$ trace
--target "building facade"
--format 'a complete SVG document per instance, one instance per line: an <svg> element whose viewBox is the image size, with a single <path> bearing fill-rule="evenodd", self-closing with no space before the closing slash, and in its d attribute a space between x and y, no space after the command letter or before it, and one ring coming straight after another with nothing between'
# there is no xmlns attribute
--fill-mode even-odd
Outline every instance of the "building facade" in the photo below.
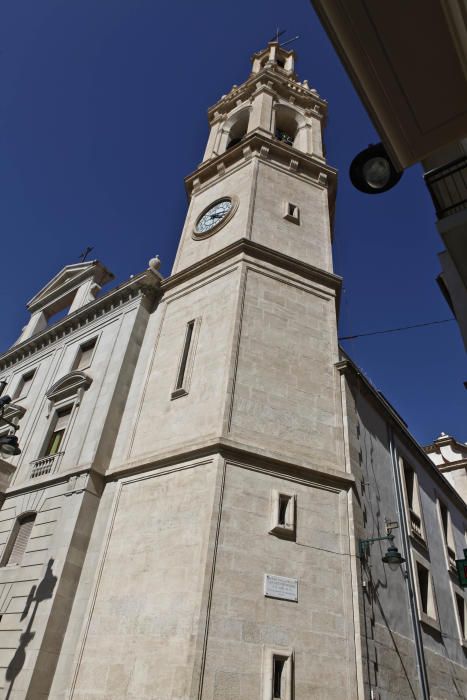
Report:
<svg viewBox="0 0 467 700"><path fill-rule="evenodd" d="M466 348L467 342L467 22L464 0L414 0L410 2L368 3L363 0L310 0L360 97L396 169L401 171L419 161L423 165L425 182L432 198L436 213L436 226L446 249L439 254L440 270L437 280L444 296L456 319Z"/></svg>
<svg viewBox="0 0 467 700"><path fill-rule="evenodd" d="M112 275L97 261L67 266L29 302L31 319L15 345L0 357L0 374L12 399L4 416L19 423L21 454L0 464L6 475L1 509L0 648L4 699L207 700L338 698L461 698L467 693L464 595L452 573L452 560L464 544L467 509L463 500L412 438L400 418L339 350L336 333L340 278L333 273L331 246L336 173L323 157L322 132L328 104L296 75L294 54L273 42L253 56L251 75L209 110L210 134L202 163L186 181L190 202L171 276L162 280L155 257L146 271L104 294L99 291ZM389 539L362 546L360 541L388 535L391 523L406 563L391 573L377 552Z"/></svg>

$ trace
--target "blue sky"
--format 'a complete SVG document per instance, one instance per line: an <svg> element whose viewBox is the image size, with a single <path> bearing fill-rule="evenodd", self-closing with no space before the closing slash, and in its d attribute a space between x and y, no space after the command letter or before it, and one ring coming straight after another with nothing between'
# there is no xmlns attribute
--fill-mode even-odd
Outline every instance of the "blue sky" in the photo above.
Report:
<svg viewBox="0 0 467 700"><path fill-rule="evenodd" d="M174 0L170 3L142 0L17 0L0 3L0 218L4 258L0 283L3 312L0 346L6 349L16 338L27 319L25 304L63 265L76 262L86 245L95 246L91 256L98 258L121 280L146 268L148 259L158 252L165 276L170 272L187 206L183 178L198 166L208 134L206 111L221 95L248 77L250 55L265 46L278 25L301 37L295 44L299 77L308 80L329 103L329 120L325 138L328 162L340 170L334 248L335 271L345 278L338 333L343 336L452 317L434 281L439 271L437 254L443 247L436 230L434 212L418 165L407 171L394 191L372 198L353 190L346 175L353 156L378 138L350 82L308 1L240 0L230 3L213 0ZM343 342L344 347L405 419L417 440L426 444L443 431L467 441L463 381L465 377L464 350L455 322L437 326Z"/></svg>

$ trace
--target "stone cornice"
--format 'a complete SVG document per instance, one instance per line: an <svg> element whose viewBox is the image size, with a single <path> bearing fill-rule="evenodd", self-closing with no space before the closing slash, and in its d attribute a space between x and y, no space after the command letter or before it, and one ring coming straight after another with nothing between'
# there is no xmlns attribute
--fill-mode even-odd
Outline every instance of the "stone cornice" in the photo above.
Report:
<svg viewBox="0 0 467 700"><path fill-rule="evenodd" d="M338 298L342 282L342 278L335 274L328 272L297 259L274 250L245 238L241 238L228 246L196 263L165 279L161 284L161 289L165 292L234 257L241 254L247 255L260 261L269 263L289 272L295 273L306 279L320 284L333 290Z"/></svg>
<svg viewBox="0 0 467 700"><path fill-rule="evenodd" d="M354 475L329 467L318 468L305 459L295 458L293 462L285 460L279 455L266 449L261 449L226 438L220 437L197 444L193 443L181 449L176 449L160 453L159 455L143 456L117 466L108 471L105 476L107 481L114 481L135 474L165 467L176 465L211 456L221 455L224 459L237 462L247 467L265 469L270 472L281 472L302 480L310 481L334 488L347 490L353 487L355 480Z"/></svg>
<svg viewBox="0 0 467 700"><path fill-rule="evenodd" d="M266 86L273 90L278 95L288 101L292 98L295 105L312 112L319 119L326 118L327 104L326 100L322 99L315 90L309 88L297 81L278 66L268 66L258 73L251 74L249 78L240 86L233 86L231 90L208 110L209 123L213 123L219 116L229 113L239 101L243 102L250 100L259 87Z"/></svg>
<svg viewBox="0 0 467 700"><path fill-rule="evenodd" d="M467 518L467 505L456 490L450 484L440 471L437 466L435 466L422 447L416 440L410 432L404 421L388 402L373 386L351 359L347 357L336 364L337 370L343 374L352 374L356 379L362 383L369 394L384 412L400 434L402 435L419 457L420 461L429 472L457 503L459 507ZM342 354L346 353L341 348Z"/></svg>
<svg viewBox="0 0 467 700"><path fill-rule="evenodd" d="M237 145L218 155L200 164L196 171L185 178L185 186L189 195L204 183L218 177L220 171L224 171L230 166L240 161L247 162L255 155L266 162L270 161L285 169L306 177L316 186L328 189L331 209L334 203L337 177L337 171L320 158L306 154L278 140L254 131L246 135Z"/></svg>
<svg viewBox="0 0 467 700"><path fill-rule="evenodd" d="M102 316L138 296L145 296L155 301L160 285L160 279L151 272L147 270L132 278L93 301L80 308L75 312L66 316L54 324L24 341L12 347L0 356L0 371L4 370L57 340L71 333L95 319Z"/></svg>

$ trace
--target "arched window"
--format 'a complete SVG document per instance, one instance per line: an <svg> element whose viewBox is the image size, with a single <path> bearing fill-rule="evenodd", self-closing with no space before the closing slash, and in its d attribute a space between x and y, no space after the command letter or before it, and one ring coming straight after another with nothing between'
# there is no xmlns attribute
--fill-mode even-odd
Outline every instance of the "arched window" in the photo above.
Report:
<svg viewBox="0 0 467 700"><path fill-rule="evenodd" d="M279 108L276 112L275 133L275 137L279 140L288 145L293 147L298 128L296 116L292 110L284 108Z"/></svg>
<svg viewBox="0 0 467 700"><path fill-rule="evenodd" d="M238 144L247 133L249 117L249 109L244 109L238 113L230 128L226 149L227 150Z"/></svg>
<svg viewBox="0 0 467 700"><path fill-rule="evenodd" d="M37 514L34 512L29 512L18 517L13 527L11 535L4 552L1 562L1 566L16 565L20 564L23 558L34 524Z"/></svg>

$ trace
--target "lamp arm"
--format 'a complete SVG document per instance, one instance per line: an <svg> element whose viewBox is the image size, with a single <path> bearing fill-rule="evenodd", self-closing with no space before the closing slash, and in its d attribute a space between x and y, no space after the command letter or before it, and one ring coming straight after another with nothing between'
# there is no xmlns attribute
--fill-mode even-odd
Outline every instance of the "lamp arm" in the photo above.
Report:
<svg viewBox="0 0 467 700"><path fill-rule="evenodd" d="M391 533L387 534L388 535L373 538L365 539L359 539L359 553L361 557L365 556L368 549L371 544L378 541L382 541L386 540L393 541L395 536Z"/></svg>

